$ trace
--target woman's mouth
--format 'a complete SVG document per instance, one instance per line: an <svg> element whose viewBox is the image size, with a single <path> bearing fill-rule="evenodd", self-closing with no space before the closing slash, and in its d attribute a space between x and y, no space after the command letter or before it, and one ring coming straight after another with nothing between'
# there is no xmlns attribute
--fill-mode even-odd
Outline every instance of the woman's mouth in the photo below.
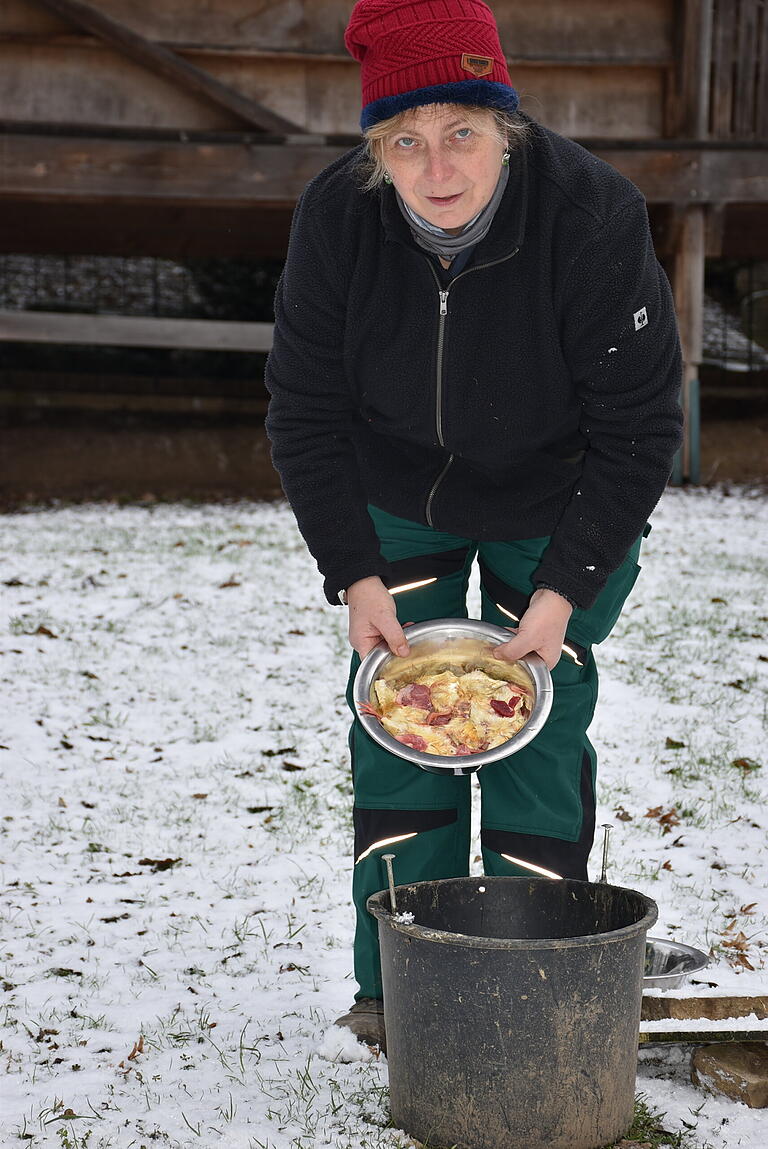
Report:
<svg viewBox="0 0 768 1149"><path fill-rule="evenodd" d="M425 197L432 205L440 207L441 206L450 206L457 202L463 193L458 193L448 196L429 196Z"/></svg>

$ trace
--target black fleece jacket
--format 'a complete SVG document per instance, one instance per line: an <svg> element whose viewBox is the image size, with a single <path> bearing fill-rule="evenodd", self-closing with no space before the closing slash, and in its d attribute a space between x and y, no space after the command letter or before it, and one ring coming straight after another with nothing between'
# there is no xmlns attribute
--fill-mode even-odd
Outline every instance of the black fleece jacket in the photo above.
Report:
<svg viewBox="0 0 768 1149"><path fill-rule="evenodd" d="M632 183L578 145L531 121L531 137L510 159L510 181L488 234L473 250L467 265L445 289L430 256L416 246L390 187L371 194L360 191L361 147L344 155L309 183L296 208L285 268L276 294L274 343L265 378L271 395L267 424L275 464L305 540L325 579L326 597L336 603L338 590L367 575L388 575L366 505L473 540L508 540L552 536L533 582L556 589L586 609L642 530L667 481L681 432L679 343L669 284L654 254L643 197Z"/></svg>

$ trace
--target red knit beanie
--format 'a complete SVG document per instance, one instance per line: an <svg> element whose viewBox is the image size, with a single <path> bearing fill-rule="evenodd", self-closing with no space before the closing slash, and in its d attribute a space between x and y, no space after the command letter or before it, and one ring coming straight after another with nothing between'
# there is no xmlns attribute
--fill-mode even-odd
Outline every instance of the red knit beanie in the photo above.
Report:
<svg viewBox="0 0 768 1149"><path fill-rule="evenodd" d="M363 109L360 122L363 130L406 109L433 103L460 103L500 109L511 112L518 107L518 94L512 86L492 12L484 0L356 0L345 35L345 43L352 56L361 63Z"/></svg>

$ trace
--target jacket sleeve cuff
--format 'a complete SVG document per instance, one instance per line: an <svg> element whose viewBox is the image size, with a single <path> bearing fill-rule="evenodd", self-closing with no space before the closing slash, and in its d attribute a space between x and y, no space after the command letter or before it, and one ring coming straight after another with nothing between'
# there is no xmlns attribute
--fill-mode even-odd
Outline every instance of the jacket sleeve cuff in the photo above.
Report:
<svg viewBox="0 0 768 1149"><path fill-rule="evenodd" d="M532 580L537 589L544 588L553 590L569 601L573 607L583 610L589 609L595 602L607 579L607 573L594 572L590 584L578 583L572 578L565 577L560 573L548 573L543 570L533 575Z"/></svg>
<svg viewBox="0 0 768 1149"><path fill-rule="evenodd" d="M536 582L537 589L547 589L557 594L565 599L572 608L576 609L578 605L572 597L558 586L553 585L548 582Z"/></svg>
<svg viewBox="0 0 768 1149"><path fill-rule="evenodd" d="M339 596L340 590L347 590L354 582L367 577L378 576L386 583L390 573L389 563L384 559L380 557L378 559L343 568L326 576L324 582L324 591L327 601L332 605L342 605Z"/></svg>

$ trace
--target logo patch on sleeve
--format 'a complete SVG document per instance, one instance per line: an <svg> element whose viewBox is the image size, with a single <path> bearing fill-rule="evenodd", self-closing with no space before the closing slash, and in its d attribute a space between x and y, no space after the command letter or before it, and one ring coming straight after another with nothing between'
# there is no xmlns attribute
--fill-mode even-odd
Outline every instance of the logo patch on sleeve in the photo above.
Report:
<svg viewBox="0 0 768 1149"><path fill-rule="evenodd" d="M634 313L634 326L636 331L646 326L649 322L646 308L645 306Z"/></svg>
<svg viewBox="0 0 768 1149"><path fill-rule="evenodd" d="M464 53L461 57L461 67L478 78L487 75L492 72L494 64L493 58L475 55L471 53Z"/></svg>

